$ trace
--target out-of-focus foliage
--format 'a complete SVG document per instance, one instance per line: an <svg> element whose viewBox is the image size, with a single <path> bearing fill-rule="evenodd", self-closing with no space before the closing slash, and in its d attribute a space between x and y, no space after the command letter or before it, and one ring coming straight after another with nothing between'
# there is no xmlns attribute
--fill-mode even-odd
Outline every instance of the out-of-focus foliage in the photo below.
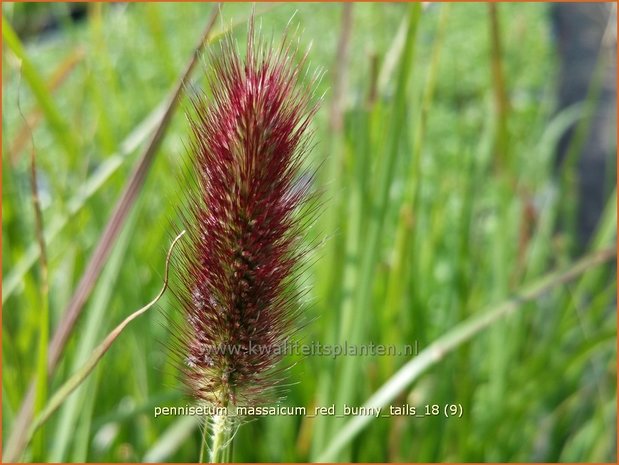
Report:
<svg viewBox="0 0 619 465"><path fill-rule="evenodd" d="M569 263L575 231L558 228L561 203L573 197L554 175L552 161L556 142L576 113L553 114L555 57L545 4L501 4L498 8L502 47L500 59L509 106L503 121L497 112L488 6L483 4L433 4L423 8L415 28L405 4L354 4L342 100L343 129L330 123L334 94L343 5L318 3L256 6L263 34L279 37L291 19L301 50L311 46L308 67L327 70L317 93L326 95L315 121L314 165L319 167L315 186L324 191L324 209L307 237L326 239L311 258L306 275L308 325L300 333L305 341L427 345L450 328L554 268ZM12 51L3 47L3 242L3 441L7 438L35 368L40 298L28 170L31 143L19 110L32 121L50 262L52 331L57 324L148 135L142 125L167 96L203 30L213 5L196 3L88 4L86 18L69 21L68 5L3 4L3 15L24 37L23 47L59 120L53 125L48 112L35 119L41 104ZM501 321L441 361L397 400L411 404L463 404L463 418L378 418L337 458L358 461L611 461L615 459L616 359L615 270L609 266L589 273L580 281L559 287L512 318ZM164 316L171 311L164 296L155 311L136 321L118 340L88 380L46 425L46 461L197 461L201 434L191 418L154 416L154 406L184 405ZM95 288L49 387L52 393L116 323L151 299L161 286L163 263L183 186L178 184L188 134L184 103L162 145L135 208ZM396 372L410 357L315 357L300 358L291 370L284 406L359 405ZM264 417L242 426L235 439L235 461L310 461L318 457L344 422L340 418ZM231 28L243 40L251 5L225 4L218 30ZM612 204L596 245L600 248L614 243L615 210ZM497 153L498 126L506 124L507 150ZM199 71L186 90L194 93L204 82ZM50 18L55 18L44 34L34 33Z"/></svg>

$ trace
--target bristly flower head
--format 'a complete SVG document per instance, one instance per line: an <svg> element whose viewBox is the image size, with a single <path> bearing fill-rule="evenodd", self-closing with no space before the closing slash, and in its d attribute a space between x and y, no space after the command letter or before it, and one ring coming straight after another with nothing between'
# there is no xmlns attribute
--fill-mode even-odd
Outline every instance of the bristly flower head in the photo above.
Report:
<svg viewBox="0 0 619 465"><path fill-rule="evenodd" d="M189 118L193 136L189 148L191 157L189 169L193 178L182 216L187 235L181 254L175 292L180 301L187 323L179 339L185 381L195 398L209 406L230 408L258 404L267 398L263 396L277 381L282 348L297 326L299 311L299 292L294 286L305 251L301 241L308 216L308 202L313 196L303 166L308 149L310 120L316 110L312 89L316 81L302 85L302 64L294 60L295 50L286 39L276 50L256 40L252 21L250 25L245 56L239 53L231 38L226 39L219 51L210 53L208 81L211 96L201 95L193 99L193 115Z"/></svg>

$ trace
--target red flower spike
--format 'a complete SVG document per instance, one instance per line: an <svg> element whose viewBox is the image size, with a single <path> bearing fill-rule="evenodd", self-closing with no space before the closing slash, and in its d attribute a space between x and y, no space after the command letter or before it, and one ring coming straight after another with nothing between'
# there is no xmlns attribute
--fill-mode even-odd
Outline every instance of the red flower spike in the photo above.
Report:
<svg viewBox="0 0 619 465"><path fill-rule="evenodd" d="M277 52L255 40L253 27L250 23L246 55L241 56L230 38L209 58L211 70L208 81L212 96L201 95L193 99L194 116L189 117L193 138L190 144L190 188L181 217L187 233L178 262L177 277L173 290L185 315L187 324L180 331L178 350L182 353L184 379L194 397L212 407L231 407L255 405L265 400L267 391L276 385L284 346L297 326L299 314L298 291L294 286L305 250L300 242L308 219L311 183L301 176L310 140L309 125L316 108L312 90L315 80L308 86L301 85L301 64L294 65L290 43L285 39Z"/></svg>

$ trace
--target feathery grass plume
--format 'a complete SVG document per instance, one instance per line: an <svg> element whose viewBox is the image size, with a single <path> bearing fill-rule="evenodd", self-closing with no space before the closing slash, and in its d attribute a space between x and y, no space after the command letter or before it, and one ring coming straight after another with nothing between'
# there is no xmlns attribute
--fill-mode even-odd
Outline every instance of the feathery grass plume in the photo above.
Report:
<svg viewBox="0 0 619 465"><path fill-rule="evenodd" d="M317 77L303 85L301 72L306 56L295 61L296 50L286 37L277 49L257 39L251 19L245 56L240 54L231 37L226 38L217 52L210 52L207 83L211 96L202 94L192 99L194 115L189 117L193 137L189 147L191 157L189 169L192 180L181 215L188 237L181 251L175 295L179 298L187 323L179 338L185 382L196 399L211 410L226 409L227 414L214 414L211 419L211 460L216 461L239 422L235 412L238 406L255 406L272 398L269 394L282 376L282 368L278 367L286 342L298 326L300 292L295 285L307 248L302 245L303 234L316 209L316 195L310 190L313 174L307 175L304 165L311 137L309 126L316 109L313 93Z"/></svg>

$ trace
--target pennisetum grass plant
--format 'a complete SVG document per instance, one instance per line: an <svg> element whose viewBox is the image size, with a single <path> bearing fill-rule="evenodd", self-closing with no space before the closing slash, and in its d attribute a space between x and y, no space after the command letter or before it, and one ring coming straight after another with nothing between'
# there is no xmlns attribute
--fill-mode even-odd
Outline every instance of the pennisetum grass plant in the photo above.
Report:
<svg viewBox="0 0 619 465"><path fill-rule="evenodd" d="M237 408L255 406L271 400L285 369L280 366L285 344L299 327L301 289L296 284L308 249L303 240L305 231L316 211L316 195L312 189L313 172L305 166L311 138L310 124L317 105L313 92L319 75L306 79L303 70L307 53L297 60L297 49L286 35L278 47L259 39L252 19L249 23L246 52L242 55L229 35L217 50L209 52L207 78L208 92L193 96L189 118L192 135L189 150L185 199L179 213L188 236L180 251L173 290L184 317L184 325L176 331L177 349L181 358L183 380L191 395L208 412L203 443L209 435L210 461L219 462L229 459L229 445L243 417Z"/></svg>

